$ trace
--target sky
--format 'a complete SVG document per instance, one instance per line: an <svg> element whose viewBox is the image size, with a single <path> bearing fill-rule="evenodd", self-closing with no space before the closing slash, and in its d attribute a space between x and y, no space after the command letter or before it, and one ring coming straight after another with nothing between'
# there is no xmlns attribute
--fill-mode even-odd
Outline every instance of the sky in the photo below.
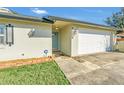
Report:
<svg viewBox="0 0 124 93"><path fill-rule="evenodd" d="M24 15L33 16L40 17L48 15L56 16L61 17L67 18L74 19L82 21L90 22L93 23L106 25L105 20L106 18L111 16L114 13L120 11L121 8L117 7L105 7L107 8L103 7L77 7L79 8L73 7L6 7L16 12Z"/></svg>

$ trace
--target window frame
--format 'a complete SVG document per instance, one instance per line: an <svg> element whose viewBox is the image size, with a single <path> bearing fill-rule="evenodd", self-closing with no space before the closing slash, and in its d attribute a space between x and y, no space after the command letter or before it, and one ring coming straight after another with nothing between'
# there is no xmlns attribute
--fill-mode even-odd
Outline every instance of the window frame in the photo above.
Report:
<svg viewBox="0 0 124 93"><path fill-rule="evenodd" d="M3 44L0 44L0 48L3 48L6 44L6 25L4 24L0 24L0 29L2 27L4 31L2 35L0 32L0 37L3 37L4 41Z"/></svg>

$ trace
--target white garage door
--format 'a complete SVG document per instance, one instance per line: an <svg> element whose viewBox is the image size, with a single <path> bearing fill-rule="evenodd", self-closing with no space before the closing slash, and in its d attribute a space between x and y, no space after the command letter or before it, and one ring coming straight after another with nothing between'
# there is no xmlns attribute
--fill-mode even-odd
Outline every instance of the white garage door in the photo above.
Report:
<svg viewBox="0 0 124 93"><path fill-rule="evenodd" d="M94 53L101 52L110 51L111 49L111 42L110 44L111 38L111 32L107 31L101 31L93 30L81 29L79 30L78 43L78 54L85 54Z"/></svg>

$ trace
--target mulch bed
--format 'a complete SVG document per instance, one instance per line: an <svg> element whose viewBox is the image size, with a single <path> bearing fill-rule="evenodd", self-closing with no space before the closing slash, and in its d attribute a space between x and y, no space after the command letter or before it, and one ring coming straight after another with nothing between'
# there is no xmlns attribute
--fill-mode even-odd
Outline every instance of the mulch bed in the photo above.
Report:
<svg viewBox="0 0 124 93"><path fill-rule="evenodd" d="M118 38L117 41L124 41L124 38Z"/></svg>
<svg viewBox="0 0 124 93"><path fill-rule="evenodd" d="M4 61L0 62L0 69L4 68L15 67L21 66L24 65L37 64L38 63L49 62L55 59L52 58L54 57L43 57L39 58L35 58L25 59L11 60L9 61Z"/></svg>

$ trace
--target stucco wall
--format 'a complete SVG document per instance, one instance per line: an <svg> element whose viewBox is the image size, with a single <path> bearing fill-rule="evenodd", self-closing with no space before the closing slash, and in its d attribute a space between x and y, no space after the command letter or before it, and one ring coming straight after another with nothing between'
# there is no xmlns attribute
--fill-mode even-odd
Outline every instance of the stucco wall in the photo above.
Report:
<svg viewBox="0 0 124 93"><path fill-rule="evenodd" d="M21 59L28 58L35 58L45 56L44 51L45 50L47 49L49 51L48 55L52 55L52 29L51 24L48 24L39 22L23 21L12 20L0 19L0 24L12 24L14 27L14 46L13 44L10 48L10 46L6 45L2 48L0 50L0 61L5 60ZM33 28L36 29L36 36L32 37L29 37L28 34Z"/></svg>
<svg viewBox="0 0 124 93"><path fill-rule="evenodd" d="M77 33L73 32L75 31L71 29L71 56L77 56L78 54L78 31ZM75 27L73 25L72 27L75 29Z"/></svg>
<svg viewBox="0 0 124 93"><path fill-rule="evenodd" d="M119 41L116 47L119 51L124 52L124 41Z"/></svg>
<svg viewBox="0 0 124 93"><path fill-rule="evenodd" d="M96 32L94 31L99 31L103 33L106 32L110 32L111 33L111 37L109 38L111 38L110 42L111 40L110 45L112 50L113 49L114 43L113 38L115 34L115 31L113 31L102 29L95 28L82 26L81 25L77 25L73 24L72 27L75 29L77 29L77 32L74 36L71 37L73 37L71 41L71 56L77 56L78 54L78 36L79 38L78 34L79 36L79 31L78 30L83 29L84 29L85 32L85 30L88 31L86 30L93 31ZM73 31L72 34L73 35ZM92 46L92 45L91 44L91 46Z"/></svg>
<svg viewBox="0 0 124 93"><path fill-rule="evenodd" d="M63 27L60 31L60 50L64 53L68 55L71 55L71 26L65 26L67 27Z"/></svg>
<svg viewBox="0 0 124 93"><path fill-rule="evenodd" d="M78 30L81 29L93 31L99 31L103 33L106 32L110 32L111 36L110 39L111 37L110 43L111 49L113 49L114 43L113 38L115 34L115 31L102 29L87 27L86 27L79 25L71 24L73 25L69 25L65 27L63 27L60 31L60 47L61 51L70 56L77 56L78 54L78 40L79 34ZM73 30L73 29L77 29L77 30L76 34Z"/></svg>

